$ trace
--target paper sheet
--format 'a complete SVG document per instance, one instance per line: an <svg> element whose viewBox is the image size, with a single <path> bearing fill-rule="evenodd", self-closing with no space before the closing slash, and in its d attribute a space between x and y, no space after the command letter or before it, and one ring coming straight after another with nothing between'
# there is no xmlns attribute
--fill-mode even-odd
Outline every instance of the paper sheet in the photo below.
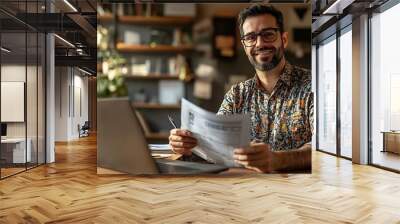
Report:
<svg viewBox="0 0 400 224"><path fill-rule="evenodd" d="M172 149L170 145L168 144L148 144L149 149L151 150L166 151L171 151Z"/></svg>
<svg viewBox="0 0 400 224"><path fill-rule="evenodd" d="M184 99L182 99L181 114L181 128L189 130L194 134L194 136L198 141L198 145L193 150L194 153L206 160L213 163L224 165L230 167L238 167L238 164L234 163L233 154L234 148L243 147L249 144L250 140L250 114L241 114L226 116L217 116L216 114L206 111Z"/></svg>
<svg viewBox="0 0 400 224"><path fill-rule="evenodd" d="M150 149L152 154L154 155L165 154L172 154L173 152L171 146L168 144L148 144L148 148Z"/></svg>

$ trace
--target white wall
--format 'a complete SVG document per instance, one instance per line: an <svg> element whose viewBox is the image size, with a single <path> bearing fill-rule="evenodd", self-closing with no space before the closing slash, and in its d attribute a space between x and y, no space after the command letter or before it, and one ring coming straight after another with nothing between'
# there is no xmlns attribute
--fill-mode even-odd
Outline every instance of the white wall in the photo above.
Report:
<svg viewBox="0 0 400 224"><path fill-rule="evenodd" d="M83 76L84 74L75 68L67 67L56 67L56 98L55 100L56 132L55 141L68 141L76 139L79 137L78 128L78 124L82 126L88 119L88 78Z"/></svg>
<svg viewBox="0 0 400 224"><path fill-rule="evenodd" d="M45 148L44 135L45 134L44 127L45 123L44 116L44 88L42 68L40 65L39 67L28 65L26 68L25 64L3 64L1 68L2 76L2 81L16 82L24 82L26 85L26 107L25 105L21 108L21 112L26 114L26 121L20 122L7 122L7 137L12 138L24 138L25 134L29 140L32 156L32 161L36 163L36 159L39 158L39 163L44 163L44 153ZM11 108L3 107L0 110L12 110ZM7 96L2 95L2 98ZM12 113L14 111L7 111ZM39 153L38 157L37 157L37 153Z"/></svg>
<svg viewBox="0 0 400 224"><path fill-rule="evenodd" d="M25 77L26 73L26 69L25 64L23 65L14 64L10 64L8 65L2 65L1 68L1 81L13 81L24 82L26 83ZM9 122L11 123L7 123L7 136L10 137L25 137L25 122ZM33 66L28 66L28 72L29 74L32 69L33 71ZM36 96L36 93L29 93L26 95L31 96ZM8 108L1 108L1 110L5 110Z"/></svg>
<svg viewBox="0 0 400 224"><path fill-rule="evenodd" d="M68 71L68 67L56 67L55 70L55 127L55 141L68 141L68 115L69 117L68 110L69 106L68 101L69 100L68 93L68 87L70 82L69 80Z"/></svg>

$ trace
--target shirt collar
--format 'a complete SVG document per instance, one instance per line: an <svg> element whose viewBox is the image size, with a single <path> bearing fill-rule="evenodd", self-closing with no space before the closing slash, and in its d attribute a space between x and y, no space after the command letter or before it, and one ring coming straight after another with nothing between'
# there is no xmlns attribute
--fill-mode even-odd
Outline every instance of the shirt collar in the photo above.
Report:
<svg viewBox="0 0 400 224"><path fill-rule="evenodd" d="M287 61L286 61L283 71L276 85L280 85L279 84L280 81L290 87L292 85L293 77L293 66ZM257 89L265 91L261 84L257 75L256 73L254 77L255 85Z"/></svg>

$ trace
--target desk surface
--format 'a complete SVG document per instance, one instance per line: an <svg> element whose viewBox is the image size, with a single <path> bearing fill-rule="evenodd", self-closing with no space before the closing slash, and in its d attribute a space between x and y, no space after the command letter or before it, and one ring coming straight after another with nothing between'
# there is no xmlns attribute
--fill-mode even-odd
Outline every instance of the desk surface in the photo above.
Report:
<svg viewBox="0 0 400 224"><path fill-rule="evenodd" d="M218 174L205 174L203 175L210 176L208 175L217 176L215 175L222 176L229 176L234 175L253 174L257 174L257 172L248 169L242 168L231 168L226 171L224 171ZM122 172L121 172L105 168L101 167L97 167L97 174L100 175L118 175L127 174ZM161 174L157 175L151 175L149 176L158 177L167 177L174 176L174 175L170 175ZM184 175L175 175L177 177L182 176L186 176ZM193 175L196 176L203 176L201 175ZM189 176L194 176L192 175L186 175Z"/></svg>
<svg viewBox="0 0 400 224"><path fill-rule="evenodd" d="M248 169L242 168L231 168L228 170L220 173L217 175L230 175L239 174L254 173L258 173L256 172ZM124 174L126 174L125 173L101 167L97 167L97 174L102 175L103 175ZM181 156L182 155L170 154L165 154L153 153L153 158L159 158L175 160L179 159ZM207 174L205 175L209 175L211 174ZM216 174L212 174L210 175L214 175Z"/></svg>
<svg viewBox="0 0 400 224"><path fill-rule="evenodd" d="M221 172L217 174L203 174L207 176L210 175L225 176L249 174L261 174L257 172L256 171L244 168L229 168L228 170ZM127 174L125 173L101 167L97 167L97 174L102 175ZM170 159L175 160L179 159L181 155L171 154L161 154L162 156L161 155L157 153L153 153L153 158L161 158L165 159L169 157ZM311 173L311 169L306 171L299 171L283 172L283 174L289 174L287 173L298 174L307 174ZM165 176L165 175L166 174L162 174L158 175L153 175L156 176ZM270 173L273 174L279 174L277 173ZM171 175L166 175L166 176L170 176ZM179 175L177 176L181 176L183 175ZM192 175L187 175L190 176ZM198 176L200 175L195 175Z"/></svg>
<svg viewBox="0 0 400 224"><path fill-rule="evenodd" d="M1 143L17 143L24 142L25 140L25 138L4 138L6 139L1 139ZM31 140L29 138L28 137L27 141Z"/></svg>

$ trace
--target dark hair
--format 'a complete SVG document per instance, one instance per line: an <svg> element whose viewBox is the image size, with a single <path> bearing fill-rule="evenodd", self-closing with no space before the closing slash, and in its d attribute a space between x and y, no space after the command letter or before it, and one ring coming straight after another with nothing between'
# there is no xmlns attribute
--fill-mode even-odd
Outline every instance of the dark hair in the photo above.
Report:
<svg viewBox="0 0 400 224"><path fill-rule="evenodd" d="M243 30L243 24L247 17L258 16L258 15L269 14L275 17L276 21L281 32L285 31L284 30L283 20L283 16L281 12L272 6L270 6L259 4L255 4L251 6L244 9L239 13L238 20L240 35L242 36L244 35Z"/></svg>

